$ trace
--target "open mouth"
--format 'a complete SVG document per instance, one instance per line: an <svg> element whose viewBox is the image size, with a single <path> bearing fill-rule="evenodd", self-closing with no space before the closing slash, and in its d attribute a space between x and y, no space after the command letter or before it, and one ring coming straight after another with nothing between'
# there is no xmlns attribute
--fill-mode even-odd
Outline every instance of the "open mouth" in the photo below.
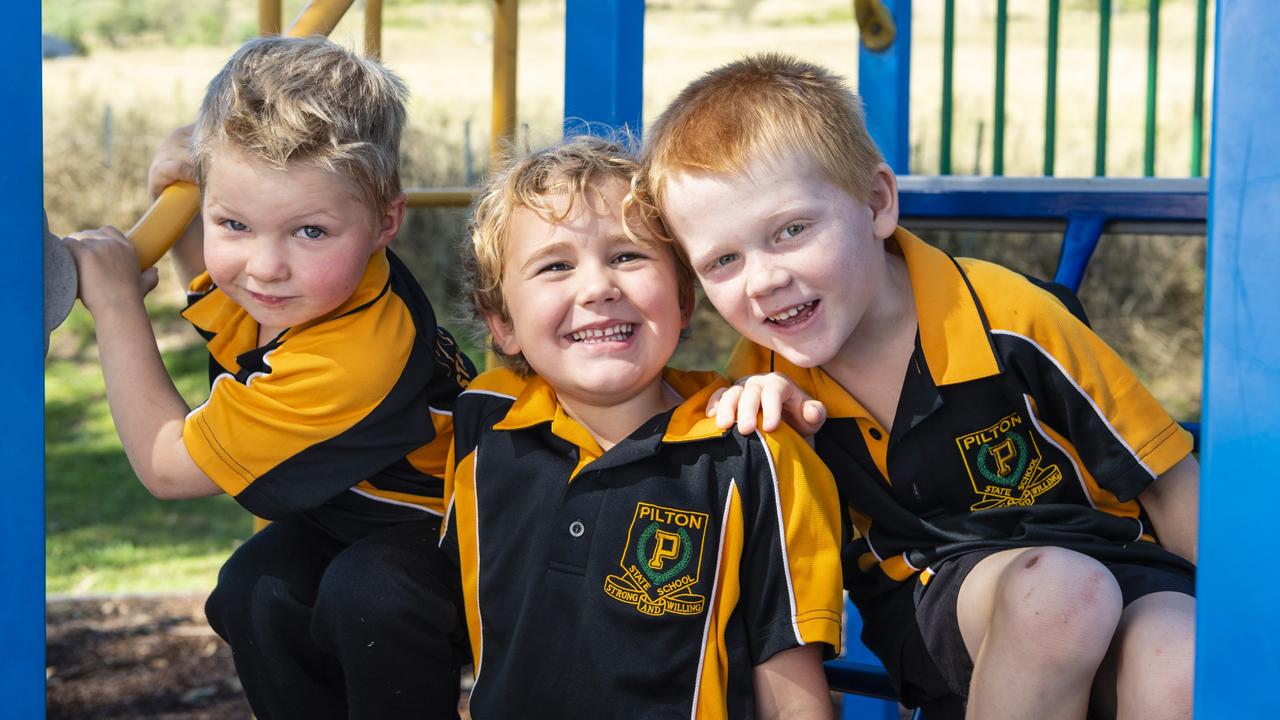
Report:
<svg viewBox="0 0 1280 720"><path fill-rule="evenodd" d="M794 306L793 306L779 313L766 317L767 321L774 324L782 326L788 326L797 324L804 321L814 313L820 300L814 300Z"/></svg>
<svg viewBox="0 0 1280 720"><path fill-rule="evenodd" d="M623 341L632 336L634 332L634 325L630 323L621 323L605 328L599 328L576 331L567 337L574 342L591 343L618 342Z"/></svg>

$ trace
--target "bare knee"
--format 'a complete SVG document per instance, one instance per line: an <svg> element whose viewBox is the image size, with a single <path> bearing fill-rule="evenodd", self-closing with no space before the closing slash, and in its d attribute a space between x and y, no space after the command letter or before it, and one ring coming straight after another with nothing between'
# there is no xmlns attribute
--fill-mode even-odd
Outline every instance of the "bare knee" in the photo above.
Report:
<svg viewBox="0 0 1280 720"><path fill-rule="evenodd" d="M1083 670L1096 668L1108 650L1121 614L1122 596L1114 576L1100 563L1082 554L1056 547L1043 547L1027 551L1005 568L1001 576L993 610L992 625L1002 625L1010 635L1023 639L1033 657L1066 670L1076 666Z"/></svg>
<svg viewBox="0 0 1280 720"><path fill-rule="evenodd" d="M1195 598L1177 593L1160 593L1139 598L1126 609L1117 634L1116 688L1118 704L1124 716L1150 718L1178 718L1190 716L1193 695L1195 638L1194 633Z"/></svg>

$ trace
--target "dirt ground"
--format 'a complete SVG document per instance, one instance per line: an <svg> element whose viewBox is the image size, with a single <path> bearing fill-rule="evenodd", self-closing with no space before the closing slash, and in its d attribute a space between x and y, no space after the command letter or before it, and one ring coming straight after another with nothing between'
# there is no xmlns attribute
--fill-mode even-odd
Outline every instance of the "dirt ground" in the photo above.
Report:
<svg viewBox="0 0 1280 720"><path fill-rule="evenodd" d="M162 718L190 720L245 720L252 717L235 673L229 647L208 628L203 612L203 596L165 596L59 600L47 604L46 639L47 717L82 720L144 718Z"/></svg>

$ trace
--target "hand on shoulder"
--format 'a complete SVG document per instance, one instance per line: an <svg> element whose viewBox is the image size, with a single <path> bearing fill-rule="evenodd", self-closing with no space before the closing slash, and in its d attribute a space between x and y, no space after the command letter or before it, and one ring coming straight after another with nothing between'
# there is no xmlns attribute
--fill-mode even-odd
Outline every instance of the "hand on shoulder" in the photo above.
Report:
<svg viewBox="0 0 1280 720"><path fill-rule="evenodd" d="M755 432L756 428L766 432L774 432L784 421L803 437L812 437L826 421L827 412L823 403L812 398L785 375L778 373L769 373L749 376L740 379L732 386L718 391L709 398L706 410L708 417L715 417L718 426L725 429L737 425L739 432L745 435Z"/></svg>

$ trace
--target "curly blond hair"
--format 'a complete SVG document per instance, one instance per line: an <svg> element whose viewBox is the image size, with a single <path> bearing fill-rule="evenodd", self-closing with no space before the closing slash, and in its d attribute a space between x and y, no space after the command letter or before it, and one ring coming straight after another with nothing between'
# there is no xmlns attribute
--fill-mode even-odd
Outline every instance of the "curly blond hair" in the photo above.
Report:
<svg viewBox="0 0 1280 720"><path fill-rule="evenodd" d="M401 190L399 153L408 91L402 80L386 67L319 36L296 38L276 36L253 39L242 45L210 83L199 112L193 142L193 159L196 178L203 187L215 153L228 148L281 170L293 164L311 164L347 176L374 218L380 217Z"/></svg>

